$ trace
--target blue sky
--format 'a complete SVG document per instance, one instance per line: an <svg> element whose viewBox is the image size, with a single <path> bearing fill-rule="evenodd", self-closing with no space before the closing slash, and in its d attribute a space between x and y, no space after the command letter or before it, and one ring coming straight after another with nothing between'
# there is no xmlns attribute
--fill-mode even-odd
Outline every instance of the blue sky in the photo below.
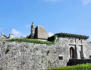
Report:
<svg viewBox="0 0 91 70"><path fill-rule="evenodd" d="M2 33L2 32L7 35L10 33L13 33L14 35L19 37L20 36L25 36L30 34L30 26L32 22L32 20L35 24L33 25L37 26L35 25L40 25L44 26L48 33L51 34L63 32L79 34L91 36L91 0L0 0L0 33ZM91 38L90 39L91 41Z"/></svg>

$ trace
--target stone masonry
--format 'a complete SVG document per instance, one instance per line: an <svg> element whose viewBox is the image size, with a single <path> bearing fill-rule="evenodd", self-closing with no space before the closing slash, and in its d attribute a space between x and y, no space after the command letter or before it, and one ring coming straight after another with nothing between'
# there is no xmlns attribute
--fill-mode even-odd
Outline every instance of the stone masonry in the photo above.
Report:
<svg viewBox="0 0 91 70"><path fill-rule="evenodd" d="M0 41L0 67L3 67L4 69L5 70L38 70L45 69L49 68L56 67L66 66L69 60L70 59L74 58L79 59L91 59L91 44L87 41L89 40L80 39L80 40L77 38L73 38L69 37L69 38L58 37L58 39L56 43L52 45L40 44L31 43L21 42L23 43L16 42L12 42ZM75 51L74 54L71 54L70 48L76 49L73 51ZM83 46L83 49L80 47ZM75 56L72 56L73 55Z"/></svg>
<svg viewBox="0 0 91 70"><path fill-rule="evenodd" d="M69 60L73 59L78 60L83 60L83 62L85 58L87 60L91 59L91 42L88 41L88 36L74 34L62 33L58 33L53 35L52 37L48 38L48 34L43 27L39 26L38 25L35 29L32 23L31 28L31 34L26 38L34 38L44 40L52 41L52 42L54 41L55 43L51 45L43 44L30 43L24 42L9 42L5 40L8 39L12 39L13 37L13 36L11 33L7 38L3 33L0 37L0 67L1 67L5 70L38 70L50 68L65 66L68 64Z"/></svg>
<svg viewBox="0 0 91 70"><path fill-rule="evenodd" d="M34 23L32 23L31 28L31 33L28 37L27 35L27 38L37 39L46 40L48 39L48 34L44 27L43 26L39 26L39 25L35 27L34 28Z"/></svg>

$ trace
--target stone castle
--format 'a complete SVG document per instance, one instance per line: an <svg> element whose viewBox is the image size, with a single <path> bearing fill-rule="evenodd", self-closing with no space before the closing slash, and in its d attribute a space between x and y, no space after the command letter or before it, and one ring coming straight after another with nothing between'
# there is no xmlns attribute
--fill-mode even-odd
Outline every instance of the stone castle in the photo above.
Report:
<svg viewBox="0 0 91 70"><path fill-rule="evenodd" d="M86 63L91 63L91 42L88 41L88 38L90 37L83 35L74 34L64 33L59 33L55 34L51 37L48 38L48 34L43 27L39 26L38 25L35 29L32 23L31 30L31 34L26 38L35 38L43 40L46 40L50 41L55 42L55 43L51 45L43 44L30 43L24 42L14 42L0 41L0 67L4 68L4 70L38 70L50 68L59 67L69 65L81 64Z"/></svg>
<svg viewBox="0 0 91 70"><path fill-rule="evenodd" d="M44 28L45 27L39 26L39 25L34 28L34 23L32 21L31 30L31 34L27 37L30 38L34 38L43 40L47 40L48 38L48 34Z"/></svg>

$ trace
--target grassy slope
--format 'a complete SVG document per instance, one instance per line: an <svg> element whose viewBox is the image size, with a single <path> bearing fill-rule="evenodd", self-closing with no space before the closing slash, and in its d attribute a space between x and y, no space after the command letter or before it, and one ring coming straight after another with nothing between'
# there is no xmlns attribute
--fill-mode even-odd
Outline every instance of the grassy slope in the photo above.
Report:
<svg viewBox="0 0 91 70"><path fill-rule="evenodd" d="M91 70L91 64L82 64L82 65L70 66L62 67L50 69L46 69L49 70Z"/></svg>
<svg viewBox="0 0 91 70"><path fill-rule="evenodd" d="M45 44L53 44L53 42L40 40L36 39L32 39L22 38L15 38L7 40L7 41L14 42L12 41L20 42L27 42L32 43Z"/></svg>

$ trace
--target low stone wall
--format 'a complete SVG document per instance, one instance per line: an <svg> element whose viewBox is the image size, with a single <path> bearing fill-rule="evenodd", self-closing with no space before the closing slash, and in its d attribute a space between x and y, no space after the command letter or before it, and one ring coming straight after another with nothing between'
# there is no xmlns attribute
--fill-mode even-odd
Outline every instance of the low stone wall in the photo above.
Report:
<svg viewBox="0 0 91 70"><path fill-rule="evenodd" d="M66 66L67 63L69 59L69 57L68 59L69 55L66 42L65 43L61 42L60 41L53 45L39 44L31 43L27 43L21 42L23 43L15 42L6 42L2 41L4 42L0 42L0 67L3 67L4 69L5 70L37 70L50 68L55 67Z"/></svg>
<svg viewBox="0 0 91 70"><path fill-rule="evenodd" d="M3 67L4 69L5 70L39 70L44 69L57 67L66 66L70 58L70 47L77 45L78 44L73 44L73 43L70 45L69 46L70 42L69 44L70 39L66 38L59 38L57 42L55 42L57 43L52 45L40 44L32 43L20 42L22 43L18 42L7 42L2 40L1 42L0 40L0 67ZM83 51L84 55L86 55L85 57L86 59L89 58L91 50L90 46L91 44L89 45L87 45L87 42L83 41L85 43L82 43L83 45L84 50ZM76 49L79 50L79 48ZM75 46L78 47L80 46Z"/></svg>

